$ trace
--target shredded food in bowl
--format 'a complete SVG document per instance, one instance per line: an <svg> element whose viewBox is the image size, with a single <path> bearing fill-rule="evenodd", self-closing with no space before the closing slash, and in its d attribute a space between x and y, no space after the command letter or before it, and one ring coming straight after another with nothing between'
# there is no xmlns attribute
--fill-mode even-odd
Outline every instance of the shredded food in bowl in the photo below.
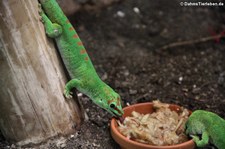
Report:
<svg viewBox="0 0 225 149"><path fill-rule="evenodd" d="M189 114L188 110L184 108L180 107L182 108L178 112L170 110L169 105L164 103L162 103L157 100L158 101L153 101L153 107L154 111L153 113L145 114L141 114L137 112L134 111L130 114L133 116L126 117L123 122L117 121L119 126L118 127L118 131L126 137L135 141L147 144L155 145L160 146L167 145L171 145L178 144L184 142L188 140L188 138L185 134L185 124L188 118Z"/></svg>

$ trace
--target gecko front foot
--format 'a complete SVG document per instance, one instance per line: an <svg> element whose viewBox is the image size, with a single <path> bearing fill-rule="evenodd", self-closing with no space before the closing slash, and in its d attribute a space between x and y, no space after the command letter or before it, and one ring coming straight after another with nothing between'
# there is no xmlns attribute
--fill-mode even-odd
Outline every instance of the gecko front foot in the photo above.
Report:
<svg viewBox="0 0 225 149"><path fill-rule="evenodd" d="M207 145L208 143L208 139L203 137L201 140L200 140L198 136L190 135L195 143L196 143L197 147L203 147Z"/></svg>
<svg viewBox="0 0 225 149"><path fill-rule="evenodd" d="M200 141L199 137L194 135L190 135L192 138L194 142L196 142Z"/></svg>
<svg viewBox="0 0 225 149"><path fill-rule="evenodd" d="M41 4L39 2L38 7L38 12L40 16L39 20L43 23L44 23L44 18L43 20L44 14L44 12L43 12Z"/></svg>
<svg viewBox="0 0 225 149"><path fill-rule="evenodd" d="M64 91L64 95L67 99L71 99L72 97L72 92L69 92L71 91L65 88Z"/></svg>
<svg viewBox="0 0 225 149"><path fill-rule="evenodd" d="M74 79L70 80L70 81L66 83L64 91L64 96L69 99L72 98L72 91L71 93L72 88L76 88L77 86L81 84L80 80L76 79Z"/></svg>

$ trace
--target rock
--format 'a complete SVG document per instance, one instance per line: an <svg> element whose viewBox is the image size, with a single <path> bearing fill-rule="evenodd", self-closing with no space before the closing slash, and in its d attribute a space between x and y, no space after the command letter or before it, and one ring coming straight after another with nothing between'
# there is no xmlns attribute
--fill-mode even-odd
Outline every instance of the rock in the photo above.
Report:
<svg viewBox="0 0 225 149"><path fill-rule="evenodd" d="M221 73L218 78L218 84L221 85L225 85L225 80L224 73Z"/></svg>
<svg viewBox="0 0 225 149"><path fill-rule="evenodd" d="M135 7L134 6L133 10L135 13L140 14L140 12L139 8Z"/></svg>
<svg viewBox="0 0 225 149"><path fill-rule="evenodd" d="M15 149L16 147L13 143L11 146L11 149Z"/></svg>
<svg viewBox="0 0 225 149"><path fill-rule="evenodd" d="M130 89L129 92L132 96L133 95L137 94L137 90Z"/></svg>
<svg viewBox="0 0 225 149"><path fill-rule="evenodd" d="M62 137L56 141L56 146L59 148L65 148L66 146L66 141L68 141L64 138Z"/></svg>
<svg viewBox="0 0 225 149"><path fill-rule="evenodd" d="M199 88L194 88L192 91L193 94L197 94L202 90Z"/></svg>
<svg viewBox="0 0 225 149"><path fill-rule="evenodd" d="M70 138L74 138L75 135L71 135Z"/></svg>
<svg viewBox="0 0 225 149"><path fill-rule="evenodd" d="M121 18L125 17L125 13L121 11L117 11L116 16L117 16Z"/></svg>
<svg viewBox="0 0 225 149"><path fill-rule="evenodd" d="M103 81L107 80L108 76L107 73L104 73L101 78Z"/></svg>

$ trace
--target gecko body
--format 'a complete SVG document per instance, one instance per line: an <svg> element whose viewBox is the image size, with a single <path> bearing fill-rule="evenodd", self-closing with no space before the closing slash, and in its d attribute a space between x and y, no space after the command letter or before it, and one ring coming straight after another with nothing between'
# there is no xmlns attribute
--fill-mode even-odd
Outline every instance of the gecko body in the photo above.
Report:
<svg viewBox="0 0 225 149"><path fill-rule="evenodd" d="M89 97L93 102L113 115L118 117L122 116L123 112L121 104L121 100L119 94L117 93L109 86L100 79L89 57L85 48L76 31L68 19L64 14L60 7L56 1L57 0L39 0L41 9L39 13L41 17L43 23L45 27L46 33L50 38L54 38L56 42L60 54L64 63L69 74L72 79L65 85L64 94L66 98L71 98L71 89L75 88Z"/></svg>
<svg viewBox="0 0 225 149"><path fill-rule="evenodd" d="M218 116L217 114L210 112L202 110L197 110L193 112L189 118L186 124L187 130L186 128L186 133L191 136L198 147L203 147L207 145L210 142L220 149L225 149L225 120ZM200 139L199 137L200 135Z"/></svg>

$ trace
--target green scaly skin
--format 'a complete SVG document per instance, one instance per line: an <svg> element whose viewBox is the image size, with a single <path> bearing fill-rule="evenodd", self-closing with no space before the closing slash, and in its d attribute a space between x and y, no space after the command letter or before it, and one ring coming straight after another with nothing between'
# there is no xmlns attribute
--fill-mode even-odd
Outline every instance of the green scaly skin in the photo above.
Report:
<svg viewBox="0 0 225 149"><path fill-rule="evenodd" d="M45 27L46 33L50 38L54 38L56 42L61 56L69 74L72 79L67 83L65 87L64 94L66 98L71 98L71 89L75 88L89 97L93 102L113 115L119 117L123 115L123 111L122 109L120 96L110 87L101 80L97 74L93 65L79 37L74 28L69 21L55 0L39 0L41 9L39 13L41 17L43 23Z"/></svg>
<svg viewBox="0 0 225 149"><path fill-rule="evenodd" d="M213 144L219 149L225 149L225 120L218 116L217 114L210 112L202 110L197 110L193 112L189 118L186 124L186 133L191 136L198 147L203 147L209 143L209 141ZM199 134L202 137L200 138L199 139Z"/></svg>

